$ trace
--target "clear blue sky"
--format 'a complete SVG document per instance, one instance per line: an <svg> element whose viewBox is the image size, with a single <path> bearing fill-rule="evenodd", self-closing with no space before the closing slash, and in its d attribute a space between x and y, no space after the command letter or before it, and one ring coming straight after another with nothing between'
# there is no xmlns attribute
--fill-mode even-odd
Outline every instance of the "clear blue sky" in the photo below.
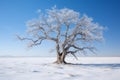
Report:
<svg viewBox="0 0 120 80"><path fill-rule="evenodd" d="M45 11L45 9L49 9L55 5L58 7L56 8L62 8L66 7L72 9L81 13L82 14L86 14L94 19L94 21L99 23L104 26L109 27L107 28L109 29L104 32L105 42L99 44L99 43L96 45L98 49L97 55L95 56L120 56L120 0L0 0L0 56L50 56L48 55L52 56L56 54L54 53L49 53L50 49L53 47L51 43L43 43L43 45L35 47L32 49L30 49L26 48L25 42L22 42L17 40L15 35L17 34L24 35L27 28L25 24L26 22L27 21L38 16L37 11L39 9L41 9L43 11Z"/></svg>

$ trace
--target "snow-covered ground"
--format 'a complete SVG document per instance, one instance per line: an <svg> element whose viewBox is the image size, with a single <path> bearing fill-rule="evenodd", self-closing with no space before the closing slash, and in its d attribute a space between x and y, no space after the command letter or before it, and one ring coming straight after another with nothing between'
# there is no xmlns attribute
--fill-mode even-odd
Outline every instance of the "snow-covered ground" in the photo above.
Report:
<svg viewBox="0 0 120 80"><path fill-rule="evenodd" d="M31 57L27 58L23 57L17 57L15 58L0 58L0 80L120 80L120 57L81 57L77 60L76 60L73 58L67 58L67 61L70 62L75 63L71 65L61 65L53 64L51 63L55 61L55 58L43 57Z"/></svg>

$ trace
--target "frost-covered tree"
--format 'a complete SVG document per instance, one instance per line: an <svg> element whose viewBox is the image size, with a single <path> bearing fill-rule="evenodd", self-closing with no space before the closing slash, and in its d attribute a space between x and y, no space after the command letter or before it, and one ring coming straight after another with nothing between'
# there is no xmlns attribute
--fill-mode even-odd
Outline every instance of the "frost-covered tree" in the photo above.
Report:
<svg viewBox="0 0 120 80"><path fill-rule="evenodd" d="M61 9L57 9L56 7L51 8L53 9L46 10L46 13L40 13L40 16L36 19L31 20L27 22L28 30L28 34L31 36L25 37L23 38L18 36L19 39L23 40L27 40L30 42L29 45L31 47L38 45L39 45L45 40L49 40L54 42L56 47L55 48L57 56L57 59L55 63L61 64L62 63L66 63L65 60L66 55L71 54L76 58L75 53L79 53L87 51L91 51L94 52L95 47L93 46L94 42L103 40L103 34L102 36L103 31L103 27L98 24L99 23L94 23L92 18L90 18L86 15L80 15L80 13L70 9L66 8Z"/></svg>

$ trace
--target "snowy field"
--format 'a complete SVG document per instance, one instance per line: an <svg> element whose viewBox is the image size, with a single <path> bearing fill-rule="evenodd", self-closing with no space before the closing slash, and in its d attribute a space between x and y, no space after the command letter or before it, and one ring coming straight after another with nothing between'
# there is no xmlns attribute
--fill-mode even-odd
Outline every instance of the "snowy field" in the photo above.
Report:
<svg viewBox="0 0 120 80"><path fill-rule="evenodd" d="M81 57L77 60L76 60L73 58L67 58L67 61L70 62L75 63L71 65L61 65L53 64L51 63L55 61L55 58L41 57L26 57L28 58L22 57L17 57L15 58L0 58L0 80L120 80L120 57Z"/></svg>

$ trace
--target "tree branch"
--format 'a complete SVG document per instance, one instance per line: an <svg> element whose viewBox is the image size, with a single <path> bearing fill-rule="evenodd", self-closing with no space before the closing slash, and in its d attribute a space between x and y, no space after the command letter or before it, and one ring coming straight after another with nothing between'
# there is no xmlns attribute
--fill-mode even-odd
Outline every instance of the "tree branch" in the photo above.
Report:
<svg viewBox="0 0 120 80"><path fill-rule="evenodd" d="M77 50L73 51L68 51L67 54L71 54L78 60L77 56L74 54L79 51Z"/></svg>

